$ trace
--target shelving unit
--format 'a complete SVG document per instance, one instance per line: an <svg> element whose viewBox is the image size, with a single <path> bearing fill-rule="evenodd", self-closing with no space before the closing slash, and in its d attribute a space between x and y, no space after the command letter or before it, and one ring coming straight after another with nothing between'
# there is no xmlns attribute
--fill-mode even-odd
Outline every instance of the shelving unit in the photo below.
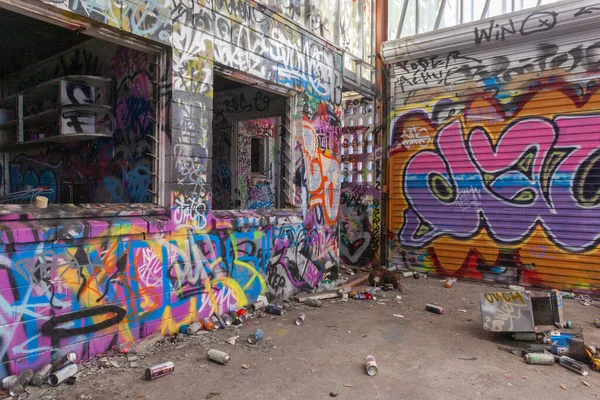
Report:
<svg viewBox="0 0 600 400"><path fill-rule="evenodd" d="M102 77L82 75L74 75L57 78L41 84L33 88L10 97L0 100L0 108L5 116L14 113L14 118L0 123L0 146L4 149L26 146L70 143L87 140L93 140L112 137L112 108L108 103L110 99L110 87L111 79Z"/></svg>

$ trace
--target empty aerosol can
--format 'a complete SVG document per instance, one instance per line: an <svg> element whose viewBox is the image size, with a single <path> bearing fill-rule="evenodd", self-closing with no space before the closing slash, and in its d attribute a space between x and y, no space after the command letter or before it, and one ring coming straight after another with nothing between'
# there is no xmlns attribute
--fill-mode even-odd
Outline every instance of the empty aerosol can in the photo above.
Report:
<svg viewBox="0 0 600 400"><path fill-rule="evenodd" d="M24 392L26 387L29 383L32 378L33 378L34 374L33 370L29 369L22 372L12 384L9 388L8 392L10 396L17 396Z"/></svg>
<svg viewBox="0 0 600 400"><path fill-rule="evenodd" d="M221 320L217 315L213 314L210 318L213 324L215 329L219 329L223 327Z"/></svg>
<svg viewBox="0 0 600 400"><path fill-rule="evenodd" d="M543 365L552 365L555 363L555 359L553 355L552 354L542 353L530 353L525 355L525 360L528 364Z"/></svg>
<svg viewBox="0 0 600 400"><path fill-rule="evenodd" d="M433 313L440 314L444 314L444 308L436 305L431 304L427 304L426 306L426 310Z"/></svg>
<svg viewBox="0 0 600 400"><path fill-rule="evenodd" d="M16 381L18 377L15 375L10 375L12 376L8 376L2 379L2 387L4 390L8 390L11 385Z"/></svg>
<svg viewBox="0 0 600 400"><path fill-rule="evenodd" d="M276 315L283 315L284 311L281 307L273 305L269 305L265 307L265 311L268 313Z"/></svg>
<svg viewBox="0 0 600 400"><path fill-rule="evenodd" d="M575 372L586 377L589 373L589 367L585 364L566 356L561 356L559 361L562 366Z"/></svg>
<svg viewBox="0 0 600 400"><path fill-rule="evenodd" d="M40 386L45 382L52 371L52 364L44 364L33 377L31 381L31 384L35 386Z"/></svg>
<svg viewBox="0 0 600 400"><path fill-rule="evenodd" d="M77 364L70 364L57 371L56 371L49 376L48 381L50 385L55 386L59 385L60 383L73 376L77 373L78 369Z"/></svg>
<svg viewBox="0 0 600 400"><path fill-rule="evenodd" d="M64 356L52 363L53 368L53 372L59 369L68 363L75 363L77 360L77 354L74 352L69 352L64 355Z"/></svg>
<svg viewBox="0 0 600 400"><path fill-rule="evenodd" d="M320 300L312 298L308 298L307 300L306 298L305 304L312 307L321 307L323 304L324 303Z"/></svg>
<svg viewBox="0 0 600 400"><path fill-rule="evenodd" d="M205 330L210 331L214 330L215 327L211 319L207 317L205 318L203 318L203 325Z"/></svg>
<svg viewBox="0 0 600 400"><path fill-rule="evenodd" d="M215 349L209 349L207 353L207 358L214 361L224 365L229 363L230 361L230 356L226 353L222 351Z"/></svg>
<svg viewBox="0 0 600 400"><path fill-rule="evenodd" d="M174 371L174 363L170 361L152 366L146 369L145 374L145 378L148 380L153 380L162 377L171 373Z"/></svg>
<svg viewBox="0 0 600 400"><path fill-rule="evenodd" d="M238 318L240 322L242 324L246 322L248 317L245 309L241 309L237 310L237 312Z"/></svg>
<svg viewBox="0 0 600 400"><path fill-rule="evenodd" d="M305 315L304 313L300 313L296 319L295 322L296 325L299 326L303 325L305 319Z"/></svg>
<svg viewBox="0 0 600 400"><path fill-rule="evenodd" d="M264 332L260 329L256 329L255 332L248 336L248 339L247 339L250 344L255 344L259 341L261 340L264 335Z"/></svg>
<svg viewBox="0 0 600 400"><path fill-rule="evenodd" d="M263 301L259 301L254 303L248 308L252 311L250 312L255 312L265 307L266 306L264 302Z"/></svg>
<svg viewBox="0 0 600 400"><path fill-rule="evenodd" d="M186 332L188 335L192 335L201 330L202 328L202 323L200 322L194 322L187 327Z"/></svg>
<svg viewBox="0 0 600 400"><path fill-rule="evenodd" d="M225 327L228 327L232 325L233 324L233 320L231 316L228 314L223 314L221 317L221 318L224 322Z"/></svg>
<svg viewBox="0 0 600 400"><path fill-rule="evenodd" d="M374 376L378 373L378 369L375 357L374 357L370 355L366 357L365 365L366 367L366 371L369 376Z"/></svg>
<svg viewBox="0 0 600 400"><path fill-rule="evenodd" d="M231 311L229 314L232 319L234 325L240 325L241 323L241 322L238 316L236 311Z"/></svg>

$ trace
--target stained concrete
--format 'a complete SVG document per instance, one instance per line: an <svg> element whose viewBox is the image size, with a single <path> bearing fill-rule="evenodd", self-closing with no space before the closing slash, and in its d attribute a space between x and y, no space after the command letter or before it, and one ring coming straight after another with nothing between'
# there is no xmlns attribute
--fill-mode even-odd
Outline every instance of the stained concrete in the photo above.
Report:
<svg viewBox="0 0 600 400"><path fill-rule="evenodd" d="M533 399L600 398L600 373L591 371L589 376L583 377L560 366L535 366L526 364L522 358L498 349L497 337L482 330L479 306L479 293L496 289L479 285L459 283L447 290L438 279L420 280L406 279L408 292L400 293L402 304L389 299L383 306L376 301L325 301L323 307L289 311L282 316L257 319L238 329L223 330L167 347L138 360L140 368L127 368L123 371L108 368L103 375L88 375L73 386L65 386L47 393L58 399L133 399L327 399L332 392L340 399L491 399L524 398ZM599 329L593 325L594 318L600 315L600 309L594 306L584 307L575 300L565 300L565 314L590 337L594 334L600 344ZM143 367L169 360L174 361L176 369L172 375L148 382L142 379ZM209 346L229 352L231 363L225 366L206 361L205 354ZM366 376L363 359L369 354L376 357L380 373L374 377ZM259 345L253 347L245 344L246 337L256 328L264 329L265 335ZM445 307L446 315L437 315L424 311L427 302L437 303ZM306 312L306 323L299 327L294 324L296 313ZM225 343L225 338L240 335L235 346ZM125 357L116 357L122 364ZM585 386L582 381L588 382L592 387Z"/></svg>

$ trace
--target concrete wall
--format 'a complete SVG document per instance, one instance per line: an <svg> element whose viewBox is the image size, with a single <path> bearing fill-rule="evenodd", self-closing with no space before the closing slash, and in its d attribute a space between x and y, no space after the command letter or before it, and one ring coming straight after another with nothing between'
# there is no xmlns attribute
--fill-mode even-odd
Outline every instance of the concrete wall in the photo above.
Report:
<svg viewBox="0 0 600 400"><path fill-rule="evenodd" d="M600 13L589 0L559 3L403 40L384 44L383 52L393 71L394 112L390 121L390 256L392 262L413 270L506 284L520 284L600 292L600 261L598 244L600 236L600 200L598 189L599 142L598 115L599 42L597 38Z"/></svg>
<svg viewBox="0 0 600 400"><path fill-rule="evenodd" d="M160 79L168 97L161 111L167 120L160 140L166 174L160 177L169 198L167 209L146 205L97 205L63 206L42 212L23 206L3 207L0 211L0 237L2 241L0 260L0 332L1 376L40 366L72 349L84 358L103 352L115 344L135 340L160 329L164 333L176 333L179 326L209 315L246 305L263 292L275 302L300 289L314 287L321 279L338 277L338 217L340 208L341 52L254 3L239 1L183 1L155 0L135 2L103 0L91 2L77 0L51 1L43 3L53 12L74 14L125 34L142 37L172 49L172 63ZM285 162L286 203L294 208L284 211L213 211L211 205L211 147L213 104L213 63L217 63L299 92L297 107L286 110L286 122L293 132L284 145L290 158ZM139 59L134 57L118 67L135 66ZM131 118L130 110L122 109L124 118Z"/></svg>

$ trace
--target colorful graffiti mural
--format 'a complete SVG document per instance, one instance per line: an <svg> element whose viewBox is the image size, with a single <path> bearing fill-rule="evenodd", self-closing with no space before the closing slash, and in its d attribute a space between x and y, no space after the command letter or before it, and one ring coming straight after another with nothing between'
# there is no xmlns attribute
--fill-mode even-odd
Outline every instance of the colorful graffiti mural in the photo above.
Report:
<svg viewBox="0 0 600 400"><path fill-rule="evenodd" d="M569 90L540 90L509 102L502 102L490 96L474 96L468 103L462 98L439 98L426 104L407 107L395 117L393 128L394 146L390 161L393 213L390 227L395 236L392 241L405 266L412 269L434 271L438 274L499 282L598 291L598 244L600 236L596 228L600 218L597 186L598 144L598 118L595 103L600 97L595 90L581 96ZM460 104L461 112L440 117L439 109L450 109Z"/></svg>

